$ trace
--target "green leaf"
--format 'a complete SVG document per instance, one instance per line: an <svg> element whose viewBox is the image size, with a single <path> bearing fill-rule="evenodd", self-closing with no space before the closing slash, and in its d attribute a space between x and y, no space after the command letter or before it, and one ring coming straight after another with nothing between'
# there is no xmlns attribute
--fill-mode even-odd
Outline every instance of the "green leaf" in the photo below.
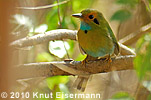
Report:
<svg viewBox="0 0 151 100"><path fill-rule="evenodd" d="M48 14L46 16L46 20L48 27L47 31L54 29L56 29L58 25L58 13L56 8L54 7L51 11L50 9L50 13L49 11Z"/></svg>
<svg viewBox="0 0 151 100"><path fill-rule="evenodd" d="M76 61L81 61L85 59L86 57L86 55L82 55L81 52L75 60Z"/></svg>
<svg viewBox="0 0 151 100"><path fill-rule="evenodd" d="M151 65L150 67L151 63L151 35L149 34L146 35L142 37L142 38L138 40L136 47L136 53L137 55L135 59L134 60L134 66L136 70L138 76L141 81L144 77L145 77L146 73L151 73Z"/></svg>
<svg viewBox="0 0 151 100"><path fill-rule="evenodd" d="M73 11L74 11L78 12L89 7L91 7L94 2L94 0L86 0L88 1L82 0L73 0L73 5L72 3Z"/></svg>
<svg viewBox="0 0 151 100"><path fill-rule="evenodd" d="M121 9L123 10L118 10L118 11L114 13L110 19L111 20L116 20L121 22L125 21L131 17L131 13L127 10L125 9Z"/></svg>
<svg viewBox="0 0 151 100"><path fill-rule="evenodd" d="M54 96L53 94L54 100L70 100L68 98L64 98L63 94L64 96L64 93L68 93L69 95L69 91L66 85L66 84L69 80L69 77L67 76L52 76L54 77L50 77L46 79L48 86L52 91L53 89L53 92ZM59 93L57 96L61 95L60 96L60 98L56 98L56 94L58 91Z"/></svg>
<svg viewBox="0 0 151 100"><path fill-rule="evenodd" d="M69 44L70 48L68 51L70 57L72 57L72 56L74 52L74 48L75 50L74 45L75 47L75 41L71 40L67 40L68 44Z"/></svg>
<svg viewBox="0 0 151 100"><path fill-rule="evenodd" d="M128 93L124 92L119 92L117 93L113 96L111 97L113 98L108 100L134 100Z"/></svg>
<svg viewBox="0 0 151 100"><path fill-rule="evenodd" d="M142 80L145 74L146 70L146 69L142 67L143 63L143 56L142 55L138 55L134 60L134 65L138 76L140 80Z"/></svg>
<svg viewBox="0 0 151 100"><path fill-rule="evenodd" d="M132 7L134 7L138 2L138 0L116 0L116 3L124 5L128 5Z"/></svg>
<svg viewBox="0 0 151 100"><path fill-rule="evenodd" d="M59 86L59 84L66 84L69 80L68 76L52 76L54 77L50 77L46 79L48 86L51 90L53 90L55 86Z"/></svg>
<svg viewBox="0 0 151 100"><path fill-rule="evenodd" d="M147 100L151 100L151 94L149 94L147 98Z"/></svg>
<svg viewBox="0 0 151 100"><path fill-rule="evenodd" d="M36 62L49 62L54 60L54 59L49 53L45 52L38 54L36 58Z"/></svg>

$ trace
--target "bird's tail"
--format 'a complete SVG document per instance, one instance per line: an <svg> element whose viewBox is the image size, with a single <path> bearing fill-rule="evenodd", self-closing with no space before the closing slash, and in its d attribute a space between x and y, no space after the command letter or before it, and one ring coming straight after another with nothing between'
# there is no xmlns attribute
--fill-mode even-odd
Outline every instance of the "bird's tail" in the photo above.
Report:
<svg viewBox="0 0 151 100"><path fill-rule="evenodd" d="M78 76L73 85L73 87L83 92L84 92L89 78L91 76L88 75L86 76Z"/></svg>

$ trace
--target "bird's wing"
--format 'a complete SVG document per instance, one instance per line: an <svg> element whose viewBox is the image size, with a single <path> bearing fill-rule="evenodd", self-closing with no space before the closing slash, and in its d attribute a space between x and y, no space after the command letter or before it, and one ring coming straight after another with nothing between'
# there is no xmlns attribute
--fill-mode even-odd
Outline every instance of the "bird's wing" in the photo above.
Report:
<svg viewBox="0 0 151 100"><path fill-rule="evenodd" d="M79 47L80 51L83 55L86 54L86 53L80 45L79 43Z"/></svg>
<svg viewBox="0 0 151 100"><path fill-rule="evenodd" d="M109 25L107 25L107 28L109 35L113 42L115 47L114 52L117 56L119 53L119 46L117 41L112 30L111 29Z"/></svg>
<svg viewBox="0 0 151 100"><path fill-rule="evenodd" d="M80 51L83 55L86 54L86 53L80 45L79 43L79 47ZM77 34L76 36L76 40L78 40Z"/></svg>

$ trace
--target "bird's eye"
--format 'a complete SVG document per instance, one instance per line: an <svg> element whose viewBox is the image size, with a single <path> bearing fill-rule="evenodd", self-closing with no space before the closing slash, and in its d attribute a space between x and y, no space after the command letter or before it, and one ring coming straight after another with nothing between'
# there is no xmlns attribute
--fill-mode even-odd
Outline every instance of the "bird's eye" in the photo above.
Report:
<svg viewBox="0 0 151 100"><path fill-rule="evenodd" d="M95 17L93 15L89 15L89 18L92 19Z"/></svg>

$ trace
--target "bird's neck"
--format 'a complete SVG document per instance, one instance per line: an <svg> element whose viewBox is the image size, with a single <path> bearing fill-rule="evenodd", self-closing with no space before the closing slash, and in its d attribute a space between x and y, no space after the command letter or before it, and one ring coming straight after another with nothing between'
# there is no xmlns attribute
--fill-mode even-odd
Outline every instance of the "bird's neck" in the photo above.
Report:
<svg viewBox="0 0 151 100"><path fill-rule="evenodd" d="M86 23L87 22L81 21L80 25L80 29L83 30L90 30L91 28L91 26Z"/></svg>

